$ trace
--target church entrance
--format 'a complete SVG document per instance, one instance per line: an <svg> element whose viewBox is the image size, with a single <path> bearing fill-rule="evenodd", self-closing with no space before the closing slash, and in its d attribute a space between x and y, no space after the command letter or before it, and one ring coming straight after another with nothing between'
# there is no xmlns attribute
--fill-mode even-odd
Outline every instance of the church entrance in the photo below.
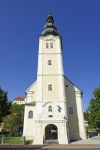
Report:
<svg viewBox="0 0 100 150"><path fill-rule="evenodd" d="M53 124L50 124L46 126L45 129L45 140L57 140L58 138L58 131L57 127Z"/></svg>

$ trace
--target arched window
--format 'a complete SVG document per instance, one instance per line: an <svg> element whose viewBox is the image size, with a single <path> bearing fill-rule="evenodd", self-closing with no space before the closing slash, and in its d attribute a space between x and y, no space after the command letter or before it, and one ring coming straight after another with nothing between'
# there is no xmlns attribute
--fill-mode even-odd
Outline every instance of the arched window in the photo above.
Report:
<svg viewBox="0 0 100 150"><path fill-rule="evenodd" d="M49 48L49 43L46 43L46 48Z"/></svg>
<svg viewBox="0 0 100 150"><path fill-rule="evenodd" d="M33 111L31 111L33 110L29 111L28 116L28 118L33 118Z"/></svg>
<svg viewBox="0 0 100 150"><path fill-rule="evenodd" d="M69 114L73 114L74 113L73 108L74 107L69 107Z"/></svg>
<svg viewBox="0 0 100 150"><path fill-rule="evenodd" d="M49 106L48 109L49 112L52 112L52 106Z"/></svg>
<svg viewBox="0 0 100 150"><path fill-rule="evenodd" d="M50 60L48 60L48 65L52 65L52 61Z"/></svg>
<svg viewBox="0 0 100 150"><path fill-rule="evenodd" d="M50 48L53 48L53 43L51 42L50 44Z"/></svg>
<svg viewBox="0 0 100 150"><path fill-rule="evenodd" d="M52 84L49 84L48 87L48 91L52 91Z"/></svg>

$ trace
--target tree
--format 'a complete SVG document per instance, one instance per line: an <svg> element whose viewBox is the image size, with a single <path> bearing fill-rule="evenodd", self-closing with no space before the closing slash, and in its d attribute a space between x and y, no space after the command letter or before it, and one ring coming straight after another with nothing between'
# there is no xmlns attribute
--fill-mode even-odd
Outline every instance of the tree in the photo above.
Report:
<svg viewBox="0 0 100 150"><path fill-rule="evenodd" d="M90 101L89 105L86 112L87 112L88 116L88 121L90 122L90 126L94 128L99 128L100 130L100 86L96 88L95 89L93 93L93 97Z"/></svg>
<svg viewBox="0 0 100 150"><path fill-rule="evenodd" d="M22 105L12 104L10 110L10 114L4 118L3 123L4 128L9 129L7 130L11 133L9 134L12 135L14 134L14 130L18 130L23 127L24 113L24 105Z"/></svg>
<svg viewBox="0 0 100 150"><path fill-rule="evenodd" d="M84 112L84 119L87 121L89 121L89 116L88 112Z"/></svg>
<svg viewBox="0 0 100 150"><path fill-rule="evenodd" d="M6 92L0 88L0 124L2 122L3 118L4 117L10 113L10 111L9 111L11 103L9 102L7 96L7 92Z"/></svg>

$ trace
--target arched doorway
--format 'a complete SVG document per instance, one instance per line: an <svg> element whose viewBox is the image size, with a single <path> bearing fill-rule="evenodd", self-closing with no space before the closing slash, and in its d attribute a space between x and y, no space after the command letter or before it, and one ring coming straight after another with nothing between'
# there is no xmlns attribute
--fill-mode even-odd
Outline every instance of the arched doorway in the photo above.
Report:
<svg viewBox="0 0 100 150"><path fill-rule="evenodd" d="M45 140L57 140L58 138L58 130L56 126L57 125L51 124L50 124L46 126L45 129Z"/></svg>

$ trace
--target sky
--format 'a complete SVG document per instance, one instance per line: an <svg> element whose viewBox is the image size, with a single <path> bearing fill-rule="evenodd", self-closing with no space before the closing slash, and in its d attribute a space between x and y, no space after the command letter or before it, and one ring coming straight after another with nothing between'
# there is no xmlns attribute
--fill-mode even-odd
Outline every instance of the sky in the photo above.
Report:
<svg viewBox="0 0 100 150"><path fill-rule="evenodd" d="M43 30L49 11L51 11L55 21L58 31L62 35L63 45L63 54L64 72L67 77L78 87L83 91L83 107L85 112L90 100L93 96L93 90L100 85L100 0L0 0L0 87L8 92L8 98L12 101L16 97L21 96L25 96L24 92L36 79L37 72L38 50L38 40L39 36Z"/></svg>

